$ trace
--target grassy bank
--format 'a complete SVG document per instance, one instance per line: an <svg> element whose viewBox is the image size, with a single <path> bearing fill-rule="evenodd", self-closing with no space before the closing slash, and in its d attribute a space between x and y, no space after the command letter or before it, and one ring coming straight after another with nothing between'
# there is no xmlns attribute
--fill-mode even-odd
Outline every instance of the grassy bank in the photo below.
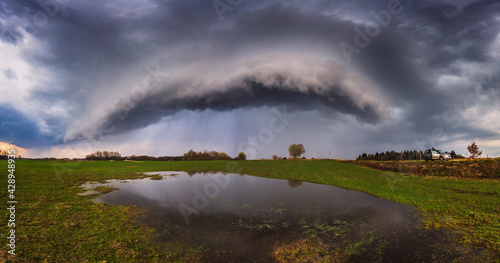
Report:
<svg viewBox="0 0 500 263"><path fill-rule="evenodd" d="M81 190L78 186L85 182L112 179L139 178L138 172L175 170L226 171L265 177L329 184L360 191L416 207L426 215L426 227L442 227L459 229L465 233L461 241L467 244L485 246L500 254L500 180L478 180L449 178L405 176L401 174L383 172L346 163L331 161L242 161L235 164L224 161L177 162L58 162L21 160L16 163L16 198L19 202L16 208L17 259L21 262L98 262L104 260L111 262L161 261L196 261L203 248L189 247L179 241L172 241L160 250L150 246L148 241L154 234L152 230L135 222L133 218L142 211L132 207L113 206L91 203L91 197L82 197L77 195ZM0 195L7 200L7 163L1 160L0 169L4 170L0 187ZM6 240L7 228L6 223L0 223L1 239ZM2 245L0 259L6 260L6 246ZM7 215L4 200L2 209L5 219Z"/></svg>
<svg viewBox="0 0 500 263"><path fill-rule="evenodd" d="M482 159L470 160L466 159L462 160L444 161L430 161L426 162L422 160L412 161L342 161L345 162L363 166L386 171L401 172L409 175L428 176L442 176L449 177L472 178L493 178L500 179L500 159Z"/></svg>

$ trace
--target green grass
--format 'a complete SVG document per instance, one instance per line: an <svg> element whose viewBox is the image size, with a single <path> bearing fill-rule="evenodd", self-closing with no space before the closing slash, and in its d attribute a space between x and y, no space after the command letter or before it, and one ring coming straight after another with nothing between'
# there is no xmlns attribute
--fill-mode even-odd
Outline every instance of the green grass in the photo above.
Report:
<svg viewBox="0 0 500 263"><path fill-rule="evenodd" d="M158 171L211 171L232 172L279 179L297 180L334 185L363 192L416 207L426 215L425 223L427 227L441 227L458 229L464 233L461 243L484 246L500 254L500 181L445 178L435 177L410 177L395 173L383 172L350 164L333 161L241 161L237 162L217 161L177 162L60 162L19 160L16 164L16 197L18 201L16 215L17 259L22 262L97 262L105 260L109 262L166 261L197 261L204 248L192 247L179 241L168 241L162 249L150 245L149 241L155 233L133 219L143 211L134 207L104 205L91 203L92 197L76 195L84 191L78 186L88 181L100 181L108 179L138 178L143 176L137 172ZM6 242L7 226L5 203L7 196L7 161L0 161L1 177L0 186L5 222L0 224L0 238ZM1 246L0 262L6 260L6 245Z"/></svg>

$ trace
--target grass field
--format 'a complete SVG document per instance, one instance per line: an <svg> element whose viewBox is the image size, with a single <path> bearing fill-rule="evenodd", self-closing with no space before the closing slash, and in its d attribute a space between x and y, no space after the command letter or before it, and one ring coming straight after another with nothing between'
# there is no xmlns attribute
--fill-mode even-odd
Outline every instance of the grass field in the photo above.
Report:
<svg viewBox="0 0 500 263"><path fill-rule="evenodd" d="M361 191L391 200L414 206L424 213L426 226L458 229L464 233L461 242L467 245L485 246L500 255L500 179L486 180L415 176L406 176L396 173L379 171L350 164L333 161L242 161L238 162L216 161L181 162L59 162L19 160L16 164L16 221L17 257L7 257L6 244L2 245L0 261L17 260L21 262L124 262L151 261L196 261L203 251L203 247L190 247L180 241L170 241L165 248L156 248L148 242L155 233L150 229L137 223L134 218L143 211L133 207L104 205L91 202L92 197L84 197L76 195L83 190L77 187L85 182L112 179L139 178L138 172L155 171L210 171L233 172L271 178L296 180L333 185ZM7 161L0 161L2 178L0 185L5 222L0 223L1 239L7 242L7 213L5 207L7 196Z"/></svg>

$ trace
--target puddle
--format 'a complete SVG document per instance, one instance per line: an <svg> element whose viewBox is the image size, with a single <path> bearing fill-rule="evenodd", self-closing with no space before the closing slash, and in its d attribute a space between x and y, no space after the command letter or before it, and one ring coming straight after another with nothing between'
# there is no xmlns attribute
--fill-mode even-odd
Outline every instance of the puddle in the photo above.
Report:
<svg viewBox="0 0 500 263"><path fill-rule="evenodd" d="M149 178L121 181L113 180L103 184L87 183L85 190L103 186L113 187L119 190L98 196L95 202L117 205L135 205L149 210L140 221L156 229L159 236L152 242L158 245L167 240L182 240L196 247L203 246L205 262L254 262L290 261L295 259L289 257L294 251L306 255L300 260L312 262L320 261L351 262L446 262L456 260L473 260L476 252L466 251L456 243L457 235L448 230L426 230L422 228L420 213L411 207L362 193L333 186L294 181L280 180L233 174L181 172L153 172L146 175L162 177L155 179Z"/></svg>

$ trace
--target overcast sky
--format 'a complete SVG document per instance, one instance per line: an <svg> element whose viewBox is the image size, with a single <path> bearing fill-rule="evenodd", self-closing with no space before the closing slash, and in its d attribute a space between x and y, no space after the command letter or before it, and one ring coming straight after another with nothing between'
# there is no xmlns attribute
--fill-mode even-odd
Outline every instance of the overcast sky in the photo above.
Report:
<svg viewBox="0 0 500 263"><path fill-rule="evenodd" d="M500 156L500 1L437 0L387 0L375 1L347 0L274 1L270 0L177 0L99 1L65 0L33 1L3 0L0 5L0 141L28 149L30 156L79 157L96 150L114 150L126 155L180 155L190 149L223 151L233 156L243 150L251 158L269 158L274 154L286 157L289 144L302 142L308 156L351 159L364 152L369 153L391 150L438 148L466 154L466 146L473 140L490 156Z"/></svg>

